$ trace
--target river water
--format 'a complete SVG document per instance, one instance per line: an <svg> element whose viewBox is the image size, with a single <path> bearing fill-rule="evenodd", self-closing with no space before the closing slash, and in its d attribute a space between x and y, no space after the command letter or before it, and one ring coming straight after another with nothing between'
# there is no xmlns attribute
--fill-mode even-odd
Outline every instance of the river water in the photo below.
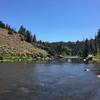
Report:
<svg viewBox="0 0 100 100"><path fill-rule="evenodd" d="M100 100L100 78L96 76L100 74L100 69L99 65L88 64L84 64L66 63L48 64L23 64L5 63L1 63L0 66L0 100ZM90 69L87 71L85 71L85 69Z"/></svg>

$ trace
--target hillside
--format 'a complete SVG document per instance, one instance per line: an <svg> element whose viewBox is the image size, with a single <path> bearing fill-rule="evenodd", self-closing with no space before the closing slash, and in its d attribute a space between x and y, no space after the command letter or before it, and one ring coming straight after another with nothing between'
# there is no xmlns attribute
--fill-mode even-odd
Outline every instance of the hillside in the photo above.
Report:
<svg viewBox="0 0 100 100"><path fill-rule="evenodd" d="M20 55L27 56L28 55L32 55L33 57L38 56L46 56L47 54L47 52L46 51L39 48L34 45L34 43L32 44L27 42L22 39L22 35L18 34L19 33L15 33L9 34L9 33L7 29L0 28L0 54L5 54Z"/></svg>
<svg viewBox="0 0 100 100"><path fill-rule="evenodd" d="M2 56L4 60L5 58L5 54L7 58L12 59L10 57L14 58L12 56L12 55L16 57L22 57L23 60L23 57L30 57L35 60L37 60L43 58L42 60L44 60L44 58L49 59L55 59L66 58L66 56L79 56L85 58L89 55L91 54L97 57L99 57L100 51L100 30L98 30L98 32L94 39L86 39L85 41L81 41L71 42L72 41L66 42L44 42L40 40L38 41L35 34L33 35L30 30L26 29L22 24L20 27L17 31L13 28L10 27L10 25L6 24L1 21L0 22L0 56L2 61ZM8 55L9 53L10 55L10 56Z"/></svg>

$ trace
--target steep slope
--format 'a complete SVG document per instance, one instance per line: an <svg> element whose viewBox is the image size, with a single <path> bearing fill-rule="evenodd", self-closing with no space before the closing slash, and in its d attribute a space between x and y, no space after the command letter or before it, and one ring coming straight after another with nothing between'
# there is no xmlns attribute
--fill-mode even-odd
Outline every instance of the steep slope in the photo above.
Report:
<svg viewBox="0 0 100 100"><path fill-rule="evenodd" d="M8 35L8 30L0 28L0 54L12 54L16 55L14 54L19 55L30 55L37 56L41 55L42 56L46 56L47 54L47 52L46 51L41 49L37 47L33 44L27 42L23 40L22 41L21 35L17 33L9 34Z"/></svg>

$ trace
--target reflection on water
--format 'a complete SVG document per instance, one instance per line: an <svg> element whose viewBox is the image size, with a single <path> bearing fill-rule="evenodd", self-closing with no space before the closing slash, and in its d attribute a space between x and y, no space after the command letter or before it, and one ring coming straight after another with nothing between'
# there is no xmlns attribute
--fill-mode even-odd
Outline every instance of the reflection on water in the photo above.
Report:
<svg viewBox="0 0 100 100"><path fill-rule="evenodd" d="M55 64L19 64L3 63L1 64L0 65L0 100L99 100L100 98L100 78L97 78L97 75L100 74L100 67L91 64L87 65L83 64L75 64L65 63L59 64L61 63ZM85 71L86 68L90 69L90 71Z"/></svg>

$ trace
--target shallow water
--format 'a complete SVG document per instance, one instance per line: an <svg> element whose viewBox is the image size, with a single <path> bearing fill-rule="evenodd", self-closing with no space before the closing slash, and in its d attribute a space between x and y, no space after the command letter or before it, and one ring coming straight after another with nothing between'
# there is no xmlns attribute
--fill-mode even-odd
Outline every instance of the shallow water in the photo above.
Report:
<svg viewBox="0 0 100 100"><path fill-rule="evenodd" d="M75 64L67 63L49 64L21 64L5 63L1 63L0 66L0 100L100 100L100 78L99 78L96 76L100 74L100 67L96 65L88 64ZM89 71L85 71L85 69L90 69Z"/></svg>

